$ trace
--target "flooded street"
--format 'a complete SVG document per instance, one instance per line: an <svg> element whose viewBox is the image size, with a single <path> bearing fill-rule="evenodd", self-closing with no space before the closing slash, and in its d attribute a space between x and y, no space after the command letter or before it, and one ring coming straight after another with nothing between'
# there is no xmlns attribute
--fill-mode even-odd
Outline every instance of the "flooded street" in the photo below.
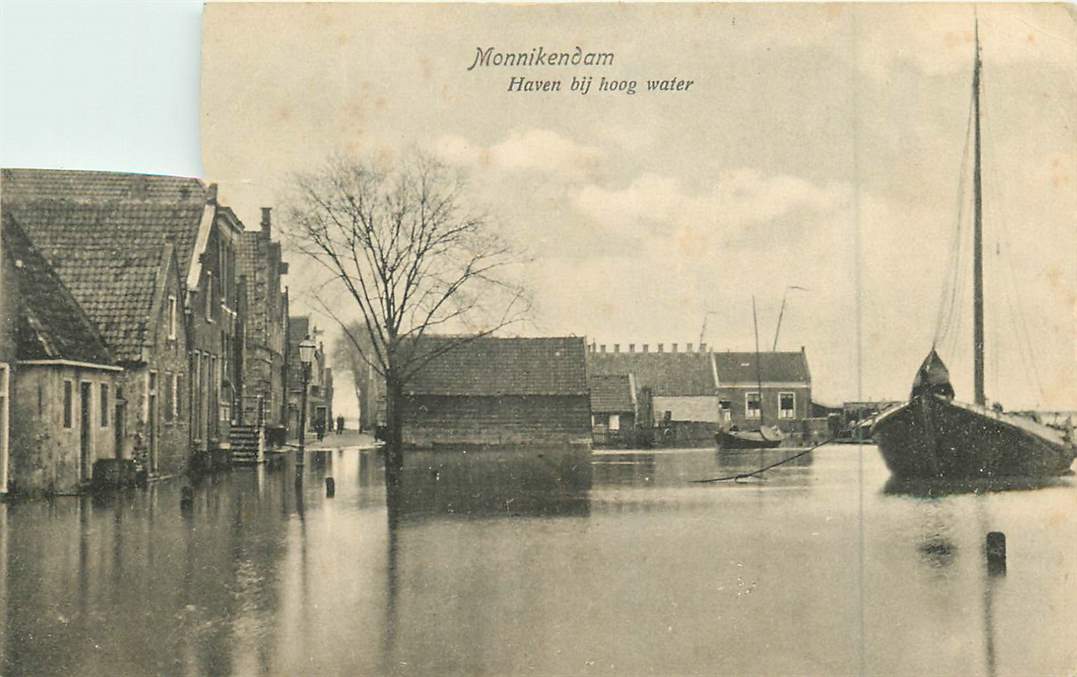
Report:
<svg viewBox="0 0 1077 677"><path fill-rule="evenodd" d="M233 471L196 485L193 509L180 511L180 480L103 499L77 498L0 506L0 673L121 675L132 674L668 675L703 674L1067 675L1077 669L1077 643L1060 641L1077 623L1077 487L1071 477L1042 489L926 498L885 490L888 474L875 447L831 446L766 474L766 481L693 485L690 481L755 468L783 457L781 451L719 455L711 450L596 453L589 458L558 451L412 454L399 489L387 492L379 454L352 448L318 454L309 459L303 492L296 496L292 467ZM1007 534L1008 571L989 577L982 548L989 530ZM335 497L325 497L326 476L335 478Z"/></svg>

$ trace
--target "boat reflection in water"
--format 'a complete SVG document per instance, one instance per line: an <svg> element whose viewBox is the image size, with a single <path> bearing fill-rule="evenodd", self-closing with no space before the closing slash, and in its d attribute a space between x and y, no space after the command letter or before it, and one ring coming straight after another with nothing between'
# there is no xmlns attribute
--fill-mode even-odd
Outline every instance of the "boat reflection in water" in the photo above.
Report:
<svg viewBox="0 0 1077 677"><path fill-rule="evenodd" d="M935 498L954 495L1036 490L1044 488L1070 486L1071 482L1069 476L1043 477L997 477L977 479L951 480L915 478L905 478L892 475L883 487L883 494L924 498Z"/></svg>

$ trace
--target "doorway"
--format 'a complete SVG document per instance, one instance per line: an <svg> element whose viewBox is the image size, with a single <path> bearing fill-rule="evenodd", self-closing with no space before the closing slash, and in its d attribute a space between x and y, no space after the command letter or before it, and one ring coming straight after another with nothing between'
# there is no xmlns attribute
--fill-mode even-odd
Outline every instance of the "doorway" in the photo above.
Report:
<svg viewBox="0 0 1077 677"><path fill-rule="evenodd" d="M156 474L158 471L158 421L157 372L150 372L148 384L148 442L149 464L149 472Z"/></svg>
<svg viewBox="0 0 1077 677"><path fill-rule="evenodd" d="M92 384L83 380L80 384L80 474L79 481L86 481L92 478Z"/></svg>

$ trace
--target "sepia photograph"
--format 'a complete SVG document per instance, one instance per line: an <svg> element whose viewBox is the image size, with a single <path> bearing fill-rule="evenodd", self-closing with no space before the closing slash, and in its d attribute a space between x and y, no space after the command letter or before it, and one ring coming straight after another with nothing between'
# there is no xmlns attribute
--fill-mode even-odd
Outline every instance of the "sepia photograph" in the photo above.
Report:
<svg viewBox="0 0 1077 677"><path fill-rule="evenodd" d="M0 181L0 675L767 675L1077 675L1077 343L1077 13L1067 4L505 3L459 4L207 2L201 10L199 120L201 176L69 166L7 166Z"/></svg>

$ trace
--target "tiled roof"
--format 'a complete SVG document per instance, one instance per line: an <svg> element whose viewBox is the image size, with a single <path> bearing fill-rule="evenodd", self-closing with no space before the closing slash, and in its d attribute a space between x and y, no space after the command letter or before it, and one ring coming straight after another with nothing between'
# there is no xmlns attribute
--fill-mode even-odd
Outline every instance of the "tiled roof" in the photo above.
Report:
<svg viewBox="0 0 1077 677"><path fill-rule="evenodd" d="M472 338L429 336L422 338L421 351L447 351L432 359L404 388L410 394L485 396L514 395L587 395L586 352L583 337L529 338Z"/></svg>
<svg viewBox="0 0 1077 677"><path fill-rule="evenodd" d="M758 355L762 382L810 382L810 376L805 353L801 351L795 352L763 352ZM752 352L715 352L715 356L720 384L739 383L753 383L757 381L756 364L756 354Z"/></svg>
<svg viewBox="0 0 1077 677"><path fill-rule="evenodd" d="M55 272L10 215L4 213L3 224L4 251L13 272L18 301L16 329L17 359L22 360L62 359L97 364L112 364L112 358L99 333Z"/></svg>
<svg viewBox="0 0 1077 677"><path fill-rule="evenodd" d="M650 388L655 396L712 396L717 393L709 353L672 353L668 352L628 353L612 353L590 352L588 356L590 370L594 374L626 375L634 374L638 388Z"/></svg>
<svg viewBox="0 0 1077 677"><path fill-rule="evenodd" d="M628 375L591 375L589 379L591 391L591 411L599 413L617 413L634 411L632 392L632 378Z"/></svg>
<svg viewBox="0 0 1077 677"><path fill-rule="evenodd" d="M206 189L198 179L183 177L95 171L31 169L3 169L3 189L6 197L16 197L21 200L60 199L79 202L99 203L103 201L124 201L129 200L170 204L194 199L204 202Z"/></svg>
<svg viewBox="0 0 1077 677"><path fill-rule="evenodd" d="M165 241L173 241L181 279L186 279L203 211L210 194L198 179L97 172L38 170L3 170L0 196L4 210L14 216L96 326L117 361L139 360Z"/></svg>

